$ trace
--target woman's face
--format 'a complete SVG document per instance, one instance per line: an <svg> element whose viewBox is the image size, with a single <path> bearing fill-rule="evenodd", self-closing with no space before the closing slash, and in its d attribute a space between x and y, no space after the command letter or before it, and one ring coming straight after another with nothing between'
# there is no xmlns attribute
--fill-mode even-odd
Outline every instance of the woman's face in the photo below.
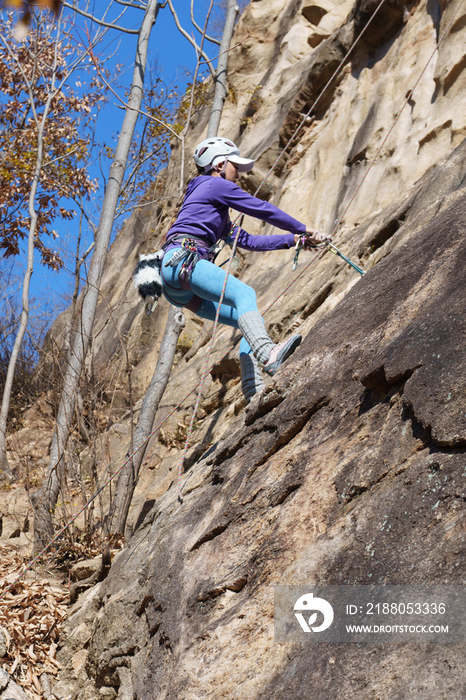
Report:
<svg viewBox="0 0 466 700"><path fill-rule="evenodd" d="M235 183L239 176L238 167L234 164L227 159L225 168L225 163L223 163L218 166L218 170L216 170L211 174L214 176L220 176L222 170L225 174L225 179Z"/></svg>

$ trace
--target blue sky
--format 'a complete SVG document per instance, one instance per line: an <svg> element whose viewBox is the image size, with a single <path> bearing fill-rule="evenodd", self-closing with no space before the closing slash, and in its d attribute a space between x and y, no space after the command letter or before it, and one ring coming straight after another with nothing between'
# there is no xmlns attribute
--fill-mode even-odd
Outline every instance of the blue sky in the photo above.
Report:
<svg viewBox="0 0 466 700"><path fill-rule="evenodd" d="M177 30L174 19L168 7L160 11L151 35L149 57L149 62L157 65L159 71L168 85L176 84L180 90L187 85L189 71L193 71L196 61L196 55L193 47ZM31 284L31 296L62 300L70 294L74 283L70 272L75 265L71 256L78 230L78 216L71 222L57 220L55 226L60 238L60 245L70 249L70 256L65 265L66 269L57 273L43 267L36 258ZM110 30L107 35L103 44L103 51L113 55L110 62L124 65L118 81L122 88L118 91L124 98L124 89L130 87L137 36ZM99 113L96 135L98 140L104 140L110 146L115 144L124 114L115 97L110 94L106 104ZM196 40L199 41L199 36L192 26L190 18L190 0L172 0L183 27L190 33L194 32ZM143 16L141 11L129 9L119 23L129 28L137 28ZM198 0L195 4L195 18L199 25L203 26L208 4L207 0ZM217 56L218 50L216 45L206 44L205 48L210 56ZM96 166L90 170L93 177L101 177L100 169ZM25 261L18 259L15 266L19 272ZM97 203L103 196L102 186L96 196ZM114 230L114 235L121 226L122 221L118 221ZM78 17L78 23L83 25L89 21ZM93 238L88 230L86 236L88 244ZM95 1L95 7L101 7L100 2ZM103 170L105 176L105 170L108 165L104 163Z"/></svg>

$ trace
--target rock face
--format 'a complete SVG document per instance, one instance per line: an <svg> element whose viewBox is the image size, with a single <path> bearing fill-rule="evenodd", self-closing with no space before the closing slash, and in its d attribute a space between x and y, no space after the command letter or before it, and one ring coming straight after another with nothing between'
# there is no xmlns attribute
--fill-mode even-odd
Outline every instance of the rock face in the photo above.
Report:
<svg viewBox="0 0 466 700"><path fill-rule="evenodd" d="M461 223L466 213L466 190L450 192L431 222L371 270L311 332L297 353L232 426L229 437L216 445L187 473L183 506L172 488L158 501L126 549L117 557L109 578L92 597L93 607L99 599L86 661L86 674L99 686L119 686L122 673L131 670L134 698L289 698L291 686L294 698L343 698L446 697L464 687L463 645L280 645L273 642L273 586L279 584L364 584L465 583L465 462L464 371L466 363L464 301L466 243ZM429 176L417 194L418 205L431 203Z"/></svg>
<svg viewBox="0 0 466 700"><path fill-rule="evenodd" d="M273 586L280 584L465 584L465 390L466 178L465 53L466 9L461 2L386 1L356 46L337 79L288 148L263 193L293 215L335 235L335 244L369 271L363 278L328 252L313 262L303 253L296 277L284 252L241 258L241 277L255 287L262 310L291 282L295 285L265 314L270 332L277 339L298 328L305 338L300 348L245 410L239 395L236 350L221 358L239 336L229 329L219 331L214 358L217 363L204 390L198 427L183 483L184 501L181 506L173 480L182 445L176 435L194 397L152 439L131 516L135 523L144 503L149 503L127 548L117 555L107 579L81 597L73 609L60 657L64 667L61 690L81 700L102 697L184 700L203 698L358 700L462 697L466 686L465 645L414 643L325 645L277 644L273 637ZM241 141L242 152L257 157L258 166L245 183L253 191L379 4L372 0L352 2L256 0L243 12L234 42L244 40L230 67L232 92L238 99L227 104L221 132ZM198 380L205 358L205 337L194 318L188 317L187 334L197 350L178 362L156 421L161 420ZM104 288L113 303L126 298L119 254L126 250L128 270L151 240L152 219L138 222L135 215L128 230L134 233L131 252L126 235L115 242ZM141 389L147 383L158 345L136 310L125 321L125 331L143 339L136 366ZM202 114L192 139L203 137ZM157 335L163 327L162 313L151 331ZM100 348L112 346L109 328ZM175 171L175 152L166 187Z"/></svg>

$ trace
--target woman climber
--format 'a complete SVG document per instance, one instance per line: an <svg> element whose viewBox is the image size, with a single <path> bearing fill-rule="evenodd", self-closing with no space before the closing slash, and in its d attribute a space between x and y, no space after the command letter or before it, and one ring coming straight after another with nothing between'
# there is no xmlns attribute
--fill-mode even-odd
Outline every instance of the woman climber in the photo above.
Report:
<svg viewBox="0 0 466 700"><path fill-rule="evenodd" d="M254 160L243 158L234 143L224 138L214 137L203 140L194 151L194 158L199 174L188 185L182 206L166 237L161 268L161 281L163 294L174 305L189 308L202 318L214 320L225 279L225 272L213 263L218 247L218 242L224 240L229 244L236 235L238 247L253 251L267 251L290 248L299 243L307 248L325 241L324 235L291 217L275 206L246 193L236 184L239 174L253 169ZM240 344L240 363L243 394L248 402L263 386L260 364L269 375L274 375L283 362L290 356L301 342L301 336L296 334L281 344L274 344L266 332L264 320L258 309L255 292L252 288L229 274L219 316L219 322L241 329L243 337ZM241 228L233 226L229 219L229 208L265 221L287 232L279 235L251 235Z"/></svg>

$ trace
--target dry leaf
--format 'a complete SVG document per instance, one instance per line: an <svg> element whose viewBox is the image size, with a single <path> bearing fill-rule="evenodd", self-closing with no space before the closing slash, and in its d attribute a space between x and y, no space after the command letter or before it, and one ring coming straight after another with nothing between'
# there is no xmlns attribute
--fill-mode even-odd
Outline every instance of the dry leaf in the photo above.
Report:
<svg viewBox="0 0 466 700"><path fill-rule="evenodd" d="M0 544L0 576L3 576L3 585L16 582L14 588L6 593L0 600L0 623L5 630L10 643L8 660L11 664L9 671L14 680L26 690L31 698L44 699L39 677L44 671L55 677L61 667L55 657L57 646L55 642L59 635L55 628L59 628L68 615L68 607L64 604L68 597L67 590L49 582L27 579L17 580L24 566L23 562L13 549Z"/></svg>
<svg viewBox="0 0 466 700"><path fill-rule="evenodd" d="M20 662L20 656L18 653L16 656L13 664L9 671L9 675L12 677L17 667L19 666Z"/></svg>
<svg viewBox="0 0 466 700"><path fill-rule="evenodd" d="M14 37L19 43L25 40L28 35L30 22L31 17L29 12L26 12L16 25L14 29Z"/></svg>
<svg viewBox="0 0 466 700"><path fill-rule="evenodd" d="M55 659L49 657L49 661L59 670L63 669L62 668L61 664Z"/></svg>

